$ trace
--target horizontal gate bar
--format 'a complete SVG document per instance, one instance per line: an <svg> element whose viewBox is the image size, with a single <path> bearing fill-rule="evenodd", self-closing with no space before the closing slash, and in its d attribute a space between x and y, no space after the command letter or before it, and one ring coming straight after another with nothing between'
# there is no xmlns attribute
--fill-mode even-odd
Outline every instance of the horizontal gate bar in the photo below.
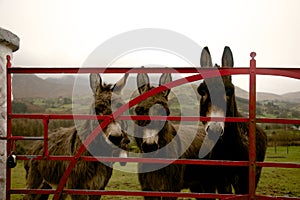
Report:
<svg viewBox="0 0 300 200"><path fill-rule="evenodd" d="M58 73L82 74L89 73L198 73L203 74L203 77L208 78L214 77L222 75L222 76L229 75L250 75L249 67L225 68L219 68L216 74L216 69L206 68L191 68L187 67L169 68L23 68L14 67L7 69L8 74L15 73L22 74L41 73L39 74ZM256 68L256 75L267 75L282 76L299 79L300 77L300 68Z"/></svg>
<svg viewBox="0 0 300 200"><path fill-rule="evenodd" d="M286 168L299 168L300 170L300 163L283 162L268 162L264 161L266 162L256 162L257 165L263 167L271 167Z"/></svg>
<svg viewBox="0 0 300 200"><path fill-rule="evenodd" d="M79 159L83 161L97 162L101 161L102 162L130 162L145 163L149 163L170 164L168 163L177 164L182 164L205 165L210 165L231 166L248 166L250 162L246 161L238 161L220 160L216 160L194 159L176 159L154 158L148 158L130 157L126 158L112 157L99 157L85 156L81 156ZM256 162L257 166L268 167L291 168L300 168L300 163L284 162L270 162L264 161L266 162ZM17 155L17 160L44 160L46 156L38 155ZM58 161L71 160L75 158L72 156L52 156L51 155L47 156L47 160L54 160Z"/></svg>
<svg viewBox="0 0 300 200"><path fill-rule="evenodd" d="M102 162L130 162L149 163L170 164L170 163L175 164L193 164L210 165L231 166L246 166L250 165L248 161L235 161L219 160L215 160L193 159L177 159L155 158L149 158L131 157L127 158L111 157L99 157L85 156L81 156L79 159L83 161L97 162L101 161ZM46 156L38 155L17 155L17 159L20 160L44 160ZM68 160L70 161L74 159L74 156L53 156L49 155L48 157L47 155L47 160L52 160L61 161Z"/></svg>
<svg viewBox="0 0 300 200"><path fill-rule="evenodd" d="M247 198L249 196L247 195L225 194L203 193L199 193L177 192L163 192L143 191L139 191L117 190L81 190L69 189L65 189L64 188L63 193L68 194L75 195L73 194L84 195L104 195L125 196L157 196L172 197L193 198L219 198L224 199L233 197L237 197L239 198L243 197ZM11 192L13 194L54 194L56 190L51 190L47 189L43 190L39 189L26 190L24 189L12 189Z"/></svg>
<svg viewBox="0 0 300 200"><path fill-rule="evenodd" d="M127 116L123 115L125 116L120 116L116 119L123 120L159 120L182 121L207 121L242 122L248 122L250 118L242 117L210 117L188 116L134 116L136 115L131 116ZM8 114L8 117L12 119L26 118L31 119L42 119L46 118L53 119L67 119L72 120L70 119L81 120L104 120L113 117L112 115L101 116L81 114ZM293 124L300 124L300 119L272 118L256 118L256 122L259 123L272 123Z"/></svg>
<svg viewBox="0 0 300 200"><path fill-rule="evenodd" d="M102 195L111 196L109 195L118 196L163 196L170 197L193 198L209 198L234 199L234 200L241 199L248 199L249 195L245 194L246 195L226 194L201 193L191 193L185 192L187 193L177 192L157 192L139 191L117 190L87 190L89 191L70 189L65 189L62 193L69 194L81 194L98 195ZM29 190L23 189L11 189L10 192L12 194L54 194L56 190L44 189L33 189ZM289 200L296 200L300 198L294 197L289 197L283 196L277 197L273 196L261 195L258 194L255 196L257 200L270 200L274 199Z"/></svg>

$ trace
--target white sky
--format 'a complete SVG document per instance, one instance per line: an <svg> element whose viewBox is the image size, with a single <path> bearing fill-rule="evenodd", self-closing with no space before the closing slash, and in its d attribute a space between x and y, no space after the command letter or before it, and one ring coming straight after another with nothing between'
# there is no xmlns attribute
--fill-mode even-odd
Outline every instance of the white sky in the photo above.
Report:
<svg viewBox="0 0 300 200"><path fill-rule="evenodd" d="M14 55L14 66L81 66L85 60L94 49L109 39L121 33L142 28L157 28L166 29L180 33L198 43L201 47L208 46L211 52L214 62L220 63L222 52L225 45L230 46L233 52L236 67L244 67L249 65L249 53L254 50L257 54L257 66L262 67L300 67L300 11L300 0L253 0L249 1L231 0L192 1L158 0L147 1L133 0L128 1L118 0L105 1L47 0L43 1L37 0L0 0L0 27L7 29L19 36L21 40L20 48ZM262 77L258 81L258 91L271 92L281 94L287 92L300 91L300 80ZM247 77L235 76L234 80L236 84L244 89L248 89ZM157 64L168 63L167 56L158 56L154 59ZM131 66L136 64L134 60L125 57L120 63ZM139 62L145 60L145 65L149 64L147 59L149 55L139 56Z"/></svg>

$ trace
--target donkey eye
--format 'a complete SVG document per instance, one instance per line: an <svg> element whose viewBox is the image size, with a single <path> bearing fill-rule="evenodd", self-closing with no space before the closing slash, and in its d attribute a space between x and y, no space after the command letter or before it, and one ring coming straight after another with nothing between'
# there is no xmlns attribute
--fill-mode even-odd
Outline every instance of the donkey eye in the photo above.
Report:
<svg viewBox="0 0 300 200"><path fill-rule="evenodd" d="M207 90L203 88L202 88L198 90L198 92L202 97L206 95L207 94Z"/></svg>
<svg viewBox="0 0 300 200"><path fill-rule="evenodd" d="M229 87L231 88L226 88L226 96L232 96L234 93L234 88Z"/></svg>
<svg viewBox="0 0 300 200"><path fill-rule="evenodd" d="M199 91L198 91L201 96L205 96L206 95L206 91L202 90L201 90Z"/></svg>
<svg viewBox="0 0 300 200"><path fill-rule="evenodd" d="M197 90L198 92L201 96L205 96L207 94L207 90L205 86L206 85L201 84L200 85Z"/></svg>

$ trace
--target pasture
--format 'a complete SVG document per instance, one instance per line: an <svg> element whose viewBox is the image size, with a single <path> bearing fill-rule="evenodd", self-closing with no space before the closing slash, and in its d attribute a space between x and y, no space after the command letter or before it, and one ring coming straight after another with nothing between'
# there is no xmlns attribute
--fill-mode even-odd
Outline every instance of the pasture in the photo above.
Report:
<svg viewBox="0 0 300 200"><path fill-rule="evenodd" d="M300 197L300 169L267 168L263 168L261 178L256 193L266 195L279 196ZM122 171L114 170L113 175L109 183L106 188L106 190L136 190L140 191L140 187L137 174L133 173L127 173ZM300 163L300 146L290 146L287 154L287 147L277 146L277 150L275 154L274 147L268 147L266 157L266 161L287 162L293 162ZM25 171L23 167L23 162L19 161L17 167L12 170L12 188L25 188ZM106 200L111 199L118 200L139 199L143 199L142 197L110 196L104 196L100 199L104 199ZM137 163L127 163L126 167L128 168L137 169ZM21 199L21 195L12 195L10 199L17 200ZM118 166L118 163L114 164Z"/></svg>

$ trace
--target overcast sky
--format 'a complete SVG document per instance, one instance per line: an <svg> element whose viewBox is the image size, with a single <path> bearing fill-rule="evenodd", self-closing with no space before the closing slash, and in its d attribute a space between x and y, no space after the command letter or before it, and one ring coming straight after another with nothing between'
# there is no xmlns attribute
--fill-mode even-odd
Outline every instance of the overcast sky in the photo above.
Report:
<svg viewBox="0 0 300 200"><path fill-rule="evenodd" d="M214 1L188 1L162 0L143 1L137 0L133 1L113 0L109 1L43 0L0 0L0 26L11 31L20 37L20 48L14 55L14 66L81 66L94 49L111 38L119 34L136 29L149 28L165 29L179 33L189 38L202 47L209 46L214 62L220 63L222 52L225 45L230 46L234 54L235 66L240 67L245 67L249 65L249 53L254 50L257 54L257 66L262 67L300 67L300 0L260 0L242 1L238 0ZM293 91L300 91L300 80L262 77L258 79L258 91L273 92L280 94ZM237 76L234 80L236 84L244 89L248 89L246 78ZM168 57L159 55L155 60L156 64L161 64L159 58L164 64L168 63ZM131 66L136 64L133 59L124 59L121 63ZM150 65L147 55L139 56L140 61Z"/></svg>

